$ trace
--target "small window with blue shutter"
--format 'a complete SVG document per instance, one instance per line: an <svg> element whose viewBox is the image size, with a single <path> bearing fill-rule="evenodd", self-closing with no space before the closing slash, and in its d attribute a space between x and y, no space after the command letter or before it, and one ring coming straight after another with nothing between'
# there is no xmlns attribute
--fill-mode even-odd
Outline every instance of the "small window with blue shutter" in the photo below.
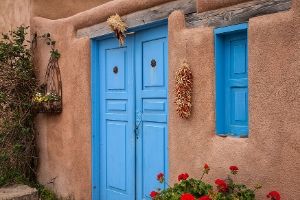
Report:
<svg viewBox="0 0 300 200"><path fill-rule="evenodd" d="M248 137L248 47L247 43L248 39L247 34L248 24L246 23L236 25L219 28L216 28L214 32L215 36L215 52L216 74L216 131L218 135L244 137Z"/></svg>

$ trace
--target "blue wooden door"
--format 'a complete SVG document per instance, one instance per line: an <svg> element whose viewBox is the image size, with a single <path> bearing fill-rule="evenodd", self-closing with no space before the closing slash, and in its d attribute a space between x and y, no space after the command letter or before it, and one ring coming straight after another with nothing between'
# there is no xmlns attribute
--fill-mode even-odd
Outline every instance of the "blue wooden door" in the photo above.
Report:
<svg viewBox="0 0 300 200"><path fill-rule="evenodd" d="M136 148L137 168L137 200L150 199L149 194L152 190L166 187L156 181L156 175L160 172L167 174L167 158L168 128L167 124L168 118L168 89L168 53L167 26L163 26L139 32L136 35L135 47L136 51L135 57L136 73L136 122L138 127Z"/></svg>
<svg viewBox="0 0 300 200"><path fill-rule="evenodd" d="M102 200L133 200L135 193L135 146L134 121L134 87L133 73L134 71L132 59L132 54L133 50L131 44L120 48L117 39L107 39L99 43L100 47L100 78L99 82L100 90L100 160L99 176L100 186L100 195L95 193L93 199ZM128 45L133 41L131 37L127 37Z"/></svg>
<svg viewBox="0 0 300 200"><path fill-rule="evenodd" d="M227 125L226 129L228 133L235 135L246 135L248 132L248 71L247 32L237 32L239 33L230 34L225 36L225 101L225 113L229 113L226 116Z"/></svg>
<svg viewBox="0 0 300 200"><path fill-rule="evenodd" d="M160 172L167 173L167 120L168 116L167 93L168 70L167 66L167 25L162 25L139 31L127 37L125 46L120 47L116 38L102 40L94 44L92 51L92 62L94 62L92 70L93 126L93 165L92 173L93 181L93 200L135 200L150 199L149 193L158 187L163 188L156 180L156 175ZM97 48L99 54L93 52Z"/></svg>

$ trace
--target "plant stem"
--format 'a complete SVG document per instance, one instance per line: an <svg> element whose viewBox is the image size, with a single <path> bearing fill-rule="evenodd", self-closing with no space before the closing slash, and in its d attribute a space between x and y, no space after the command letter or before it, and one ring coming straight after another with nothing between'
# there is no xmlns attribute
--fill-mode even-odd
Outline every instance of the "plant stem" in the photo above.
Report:
<svg viewBox="0 0 300 200"><path fill-rule="evenodd" d="M201 181L203 178L205 173L204 171L200 179Z"/></svg>

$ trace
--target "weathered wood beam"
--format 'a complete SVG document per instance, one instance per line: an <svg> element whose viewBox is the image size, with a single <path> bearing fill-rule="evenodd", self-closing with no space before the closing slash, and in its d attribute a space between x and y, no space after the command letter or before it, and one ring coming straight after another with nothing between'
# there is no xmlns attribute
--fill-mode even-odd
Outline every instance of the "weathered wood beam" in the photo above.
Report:
<svg viewBox="0 0 300 200"><path fill-rule="evenodd" d="M196 0L177 0L160 5L133 13L126 15L122 17L127 24L131 28L135 27L149 23L154 22L158 20L166 19L173 11L178 10L182 10L185 14L194 13L196 12ZM112 32L107 23L105 22L101 22L103 23L98 24L88 27L80 29L77 30L77 37L84 37L89 36L87 37L94 38L100 36L105 35Z"/></svg>
<svg viewBox="0 0 300 200"><path fill-rule="evenodd" d="M236 24L248 21L251 18L256 16L274 13L287 10L291 8L291 0L256 0L220 9L199 13L194 13L186 15L186 23L187 27L197 27L212 26L216 26L216 27L229 25Z"/></svg>

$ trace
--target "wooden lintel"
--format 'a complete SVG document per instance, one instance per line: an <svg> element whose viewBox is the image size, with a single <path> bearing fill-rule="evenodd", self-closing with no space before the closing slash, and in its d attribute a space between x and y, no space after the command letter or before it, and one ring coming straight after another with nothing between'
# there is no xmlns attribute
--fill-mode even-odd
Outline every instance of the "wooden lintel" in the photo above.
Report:
<svg viewBox="0 0 300 200"><path fill-rule="evenodd" d="M127 24L131 28L137 27L142 25L160 20L168 18L168 17L173 11L177 10L181 10L186 14L195 13L196 11L196 0L175 0L177 1L173 1L160 5L133 13L123 16L122 17ZM101 22L103 23L98 24L88 27L80 29L77 30L77 37L88 37L93 38L101 36L108 34L112 32L107 23L105 22Z"/></svg>
<svg viewBox="0 0 300 200"><path fill-rule="evenodd" d="M292 0L255 0L247 2L232 6L210 11L200 13L196 13L196 0L176 0L160 5L123 16L122 17L131 29L132 28L136 27L159 20L166 19L173 11L178 10L182 10L186 15L186 25L188 28L197 27L202 27L213 26L217 27L224 26L246 22L251 18L257 16L279 12L288 10L291 8ZM108 34L112 32L107 23L103 21L102 23L80 29L77 30L77 37L86 37L93 38L101 36Z"/></svg>
<svg viewBox="0 0 300 200"><path fill-rule="evenodd" d="M241 23L248 21L250 18L262 15L269 14L289 10L291 7L291 0L255 0L250 2L242 3L237 5L215 10L199 13L194 13L186 15L186 23L187 27L198 27L213 26L217 27L224 26Z"/></svg>

